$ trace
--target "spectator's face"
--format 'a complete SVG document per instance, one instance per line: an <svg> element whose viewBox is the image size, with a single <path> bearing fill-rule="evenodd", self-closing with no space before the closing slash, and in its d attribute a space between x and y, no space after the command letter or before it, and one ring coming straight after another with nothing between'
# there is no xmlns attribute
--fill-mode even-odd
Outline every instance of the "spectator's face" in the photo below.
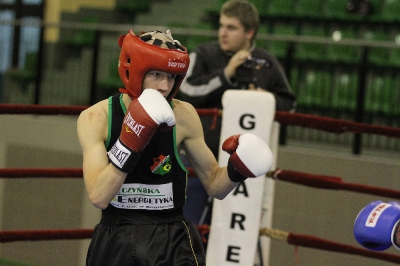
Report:
<svg viewBox="0 0 400 266"><path fill-rule="evenodd" d="M224 15L220 15L220 25L218 35L219 43L222 50L226 52L236 52L242 49L248 49L251 43L252 33L250 32L246 32L244 27L236 17L229 17Z"/></svg>

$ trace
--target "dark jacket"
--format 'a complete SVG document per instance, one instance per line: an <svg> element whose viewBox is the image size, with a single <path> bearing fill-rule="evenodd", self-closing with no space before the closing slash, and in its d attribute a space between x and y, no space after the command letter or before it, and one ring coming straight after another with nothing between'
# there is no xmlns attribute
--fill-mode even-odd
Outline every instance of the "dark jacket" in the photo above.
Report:
<svg viewBox="0 0 400 266"><path fill-rule="evenodd" d="M190 54L191 62L186 77L181 85L179 98L190 103L196 108L221 108L221 99L224 92L229 89L243 89L243 84L236 79L232 80L227 80L223 71L233 54L226 53L221 50L218 42L212 42L199 45L194 52ZM295 107L295 97L291 90L290 85L281 65L275 56L268 52L253 45L251 52L253 58L264 59L269 65L257 70L252 70L256 79L256 86L266 90L274 94L276 101L276 109L280 111L293 111Z"/></svg>

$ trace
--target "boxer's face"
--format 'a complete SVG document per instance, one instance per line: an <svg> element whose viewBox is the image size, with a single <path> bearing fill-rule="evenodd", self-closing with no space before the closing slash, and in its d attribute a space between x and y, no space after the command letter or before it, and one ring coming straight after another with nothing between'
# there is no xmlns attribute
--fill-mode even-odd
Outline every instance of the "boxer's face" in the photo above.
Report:
<svg viewBox="0 0 400 266"><path fill-rule="evenodd" d="M156 90L160 92L165 98L169 95L173 88L175 81L176 75L170 74L165 72L157 71L150 71L145 75L143 83L143 87L144 89L151 88Z"/></svg>

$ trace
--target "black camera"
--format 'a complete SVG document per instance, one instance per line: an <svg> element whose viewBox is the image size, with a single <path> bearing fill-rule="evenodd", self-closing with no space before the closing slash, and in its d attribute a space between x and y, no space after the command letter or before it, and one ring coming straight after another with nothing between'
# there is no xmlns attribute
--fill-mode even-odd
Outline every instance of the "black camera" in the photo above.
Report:
<svg viewBox="0 0 400 266"><path fill-rule="evenodd" d="M255 58L249 56L246 60L242 65L243 67L253 69L260 69L265 67L269 67L270 66L270 62L266 61L268 60Z"/></svg>
<svg viewBox="0 0 400 266"><path fill-rule="evenodd" d="M256 71L266 67L270 67L271 63L264 59L252 58L254 57L249 56L243 64L241 65L236 69L235 78L242 88L247 88L249 84L253 84L255 87L257 84L257 78Z"/></svg>

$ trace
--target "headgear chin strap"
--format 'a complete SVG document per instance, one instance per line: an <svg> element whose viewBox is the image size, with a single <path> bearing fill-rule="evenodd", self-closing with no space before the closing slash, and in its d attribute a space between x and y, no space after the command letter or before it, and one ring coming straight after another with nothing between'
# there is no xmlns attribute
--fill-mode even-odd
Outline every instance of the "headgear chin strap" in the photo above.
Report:
<svg viewBox="0 0 400 266"><path fill-rule="evenodd" d="M142 92L142 86L145 75L151 71L159 71L171 74L176 75L174 86L167 98L168 101L171 101L178 91L188 69L189 63L189 56L186 48L182 46L176 41L166 41L154 38L154 33L161 33L157 31L136 36L131 30L128 34L120 36L118 40L118 44L122 48L120 53L118 69L120 77L125 87L119 91L129 94L132 99L139 97ZM159 46L164 42L169 48L163 48ZM150 40L154 40L152 44L145 42ZM169 38L168 35L162 33Z"/></svg>

